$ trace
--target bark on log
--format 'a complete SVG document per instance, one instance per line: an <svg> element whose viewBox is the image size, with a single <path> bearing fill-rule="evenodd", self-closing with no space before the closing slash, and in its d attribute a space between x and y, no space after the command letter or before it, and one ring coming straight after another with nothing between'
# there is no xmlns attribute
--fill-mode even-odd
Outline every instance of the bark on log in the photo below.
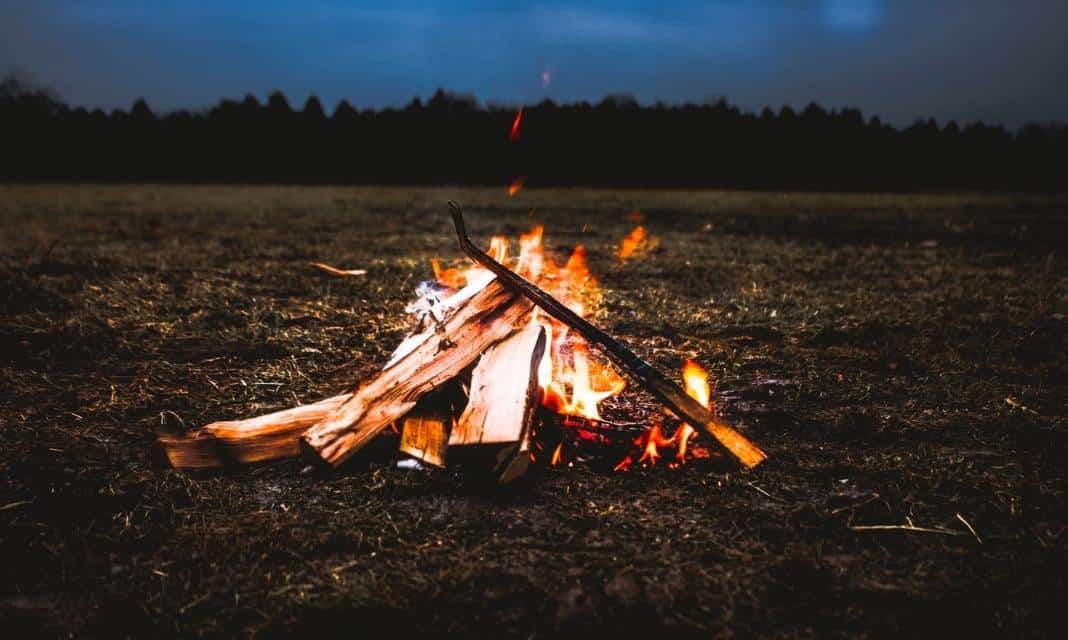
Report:
<svg viewBox="0 0 1068 640"><path fill-rule="evenodd" d="M176 469L197 469L216 468L234 464L244 464L297 456L299 452L299 438L308 428L329 416L352 397L353 393L345 393L314 403L242 420L212 423L187 434L159 433L155 446L159 460Z"/></svg>
<svg viewBox="0 0 1068 640"><path fill-rule="evenodd" d="M334 466L341 464L386 426L411 411L420 397L454 377L474 361L489 347L512 334L529 321L532 303L493 280L461 304L445 308L442 320L424 330L419 339L408 341L410 348L373 378L362 385L353 396L328 417L306 431L301 439L301 451L309 461Z"/></svg>

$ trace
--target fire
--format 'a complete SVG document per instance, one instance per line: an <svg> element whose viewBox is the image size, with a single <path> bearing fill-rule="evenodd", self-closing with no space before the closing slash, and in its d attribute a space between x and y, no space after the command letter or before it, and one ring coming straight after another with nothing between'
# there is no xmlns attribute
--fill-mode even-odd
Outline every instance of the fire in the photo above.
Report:
<svg viewBox="0 0 1068 640"><path fill-rule="evenodd" d="M532 321L545 326L547 339L546 349L538 370L538 383L542 390L542 404L546 409L562 415L601 421L600 404L606 399L622 393L626 385L625 380L613 369L594 356L585 340L562 323L535 311ZM538 226L519 236L519 255L511 255L508 239L499 236L491 238L488 254L533 282L583 317L600 305L601 293L598 284L588 267L585 248L577 245L563 265L545 253L543 245L544 227ZM622 460L615 468L620 471L629 470L633 465L652 466L666 459L669 467L675 468L692 458L709 457L709 451L694 442L698 432L690 425L682 423L671 437L666 436L660 423L656 422L633 441L635 452ZM440 285L455 289L492 274L476 264L443 269L436 259L431 264ZM682 371L686 393L710 409L712 392L708 373L692 361L687 361ZM563 461L563 444L555 447L547 462L554 467Z"/></svg>
<svg viewBox="0 0 1068 640"><path fill-rule="evenodd" d="M523 112L523 108L520 108L515 117L508 136L509 142L517 142L520 136L520 129Z"/></svg>
<svg viewBox="0 0 1068 640"><path fill-rule="evenodd" d="M538 376L544 406L558 413L600 420L599 403L622 392L626 381L617 373L592 355L585 340L564 324L537 312L532 321L544 325L548 339L544 357L539 365ZM519 254L512 259L508 240L502 236L492 238L488 253L497 261L512 267L516 272L534 282L581 316L600 306L601 295L597 282L588 267L585 248L577 245L562 266L545 253L543 245L544 227L537 226L519 237ZM437 283L455 290L478 278L488 276L489 272L474 264L445 269L436 259L431 261Z"/></svg>
<svg viewBox="0 0 1068 640"><path fill-rule="evenodd" d="M654 249L658 246L658 240L648 235L643 225L637 225L621 242L620 246L616 252L616 256L619 260L623 261Z"/></svg>
<svg viewBox="0 0 1068 640"><path fill-rule="evenodd" d="M616 255L621 260L626 260L636 253L646 241L646 232L643 226L639 225L633 229L629 235L623 239Z"/></svg>
<svg viewBox="0 0 1068 640"><path fill-rule="evenodd" d="M690 425L683 422L670 438L664 437L660 423L654 423L647 431L635 439L633 445L642 452L636 461L633 455L625 457L615 468L616 471L628 471L635 462L643 465L654 466L663 456L663 449L675 447L674 459L668 467L675 468L685 463L688 458L706 458L710 456L709 451L703 447L693 446L691 442L698 432ZM711 387L708 381L709 374L693 361L688 360L683 366L683 378L687 394L711 410Z"/></svg>
<svg viewBox="0 0 1068 640"><path fill-rule="evenodd" d="M476 274L480 276L491 273L479 266L469 266L449 268L442 268L438 259L434 258L431 263L436 281L443 286L453 289L460 289L470 282ZM497 261L503 263L507 261L509 245L507 238L500 236L493 236L487 253Z"/></svg>
<svg viewBox="0 0 1068 640"><path fill-rule="evenodd" d="M517 195L523 187L524 183L524 179L520 177L513 180L510 184L507 192L509 197L513 197Z"/></svg>
<svg viewBox="0 0 1068 640"><path fill-rule="evenodd" d="M709 374L691 360L687 360L683 368L683 377L686 393L707 408L711 408L711 388L708 380ZM696 434L695 429L687 423L683 423L679 428L676 437L678 441L678 449L677 457L680 463L685 461L690 439Z"/></svg>

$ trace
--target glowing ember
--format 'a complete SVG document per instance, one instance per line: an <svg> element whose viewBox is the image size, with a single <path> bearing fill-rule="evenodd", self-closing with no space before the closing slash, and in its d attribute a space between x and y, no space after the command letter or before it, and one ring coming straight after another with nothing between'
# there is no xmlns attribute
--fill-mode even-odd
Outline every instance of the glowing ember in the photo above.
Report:
<svg viewBox="0 0 1068 640"><path fill-rule="evenodd" d="M517 142L520 136L520 129L523 112L523 108L520 108L515 117L508 136L509 142Z"/></svg>
<svg viewBox="0 0 1068 640"><path fill-rule="evenodd" d="M520 177L513 180L510 184L507 192L509 197L513 197L517 195L523 187L524 183L524 179Z"/></svg>
<svg viewBox="0 0 1068 640"><path fill-rule="evenodd" d="M562 448L563 446L562 443L557 445L551 457L550 462L550 466L558 466L562 460Z"/></svg>

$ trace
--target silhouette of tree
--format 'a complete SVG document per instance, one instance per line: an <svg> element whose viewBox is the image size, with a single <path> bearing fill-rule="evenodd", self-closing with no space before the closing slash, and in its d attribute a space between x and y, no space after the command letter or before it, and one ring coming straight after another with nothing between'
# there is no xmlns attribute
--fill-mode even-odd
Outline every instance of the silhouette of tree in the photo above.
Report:
<svg viewBox="0 0 1068 640"><path fill-rule="evenodd" d="M222 101L207 111L157 114L140 98L126 111L71 109L49 92L13 74L0 80L0 180L157 180L269 182L504 184L521 174L529 185L588 185L642 187L727 187L792 189L937 189L956 188L1064 190L1063 158L1068 148L1068 129L1062 125L1029 124L1014 134L999 126L920 120L901 130L849 107L830 111L813 102L798 113L788 106L748 114L721 98L701 104L641 106L630 94L611 94L595 105L585 102L558 105L547 99L524 108L523 135L514 143L506 139L517 106L493 104L482 108L474 96L438 90L425 102L416 97L403 108L359 111L343 99L328 118L318 97L311 95L297 112L278 90L263 104L254 96Z"/></svg>

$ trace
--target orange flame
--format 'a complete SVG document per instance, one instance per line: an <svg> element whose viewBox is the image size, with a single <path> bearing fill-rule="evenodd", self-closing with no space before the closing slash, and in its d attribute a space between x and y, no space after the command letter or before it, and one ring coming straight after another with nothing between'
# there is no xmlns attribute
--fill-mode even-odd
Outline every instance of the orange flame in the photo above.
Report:
<svg viewBox="0 0 1068 640"><path fill-rule="evenodd" d="M646 240L646 232L643 226L639 225L634 228L627 237L623 239L619 248L616 253L617 258L621 260L626 260L638 252Z"/></svg>
<svg viewBox="0 0 1068 640"><path fill-rule="evenodd" d="M436 281L442 285L454 289L460 289L471 281L475 274L488 274L488 271L477 265L471 265L449 268L442 268L438 259L433 257L431 264ZM502 263L507 260L509 245L507 238L500 236L493 236L487 253L497 261Z"/></svg>
<svg viewBox="0 0 1068 640"><path fill-rule="evenodd" d="M711 454L706 448L695 446L690 442L698 434L690 424L682 423L671 438L665 438L660 423L655 423L647 431L634 440L634 445L642 451L636 461L633 455L629 455L616 465L615 471L628 471L634 463L653 466L664 456L661 449L675 447L674 459L668 466L675 469L686 462L688 458L708 458ZM711 387L708 381L709 374L693 361L688 360L683 367L683 376L686 393L707 408L711 408Z"/></svg>
<svg viewBox="0 0 1068 640"><path fill-rule="evenodd" d="M509 142L515 142L519 140L520 134L521 119L522 119L523 110L521 107L517 113L512 124L508 137Z"/></svg>
<svg viewBox="0 0 1068 640"><path fill-rule="evenodd" d="M691 360L687 360L683 368L683 376L686 393L707 408L711 408L711 388L708 381L708 373ZM681 463L685 463L689 441L696 433L695 429L687 423L683 423L676 434L678 445L677 459Z"/></svg>
<svg viewBox="0 0 1068 640"><path fill-rule="evenodd" d="M543 393L542 404L557 413L600 419L598 406L604 399L619 394L625 387L625 379L591 354L584 339L570 330L568 326L547 316L536 313L532 320L546 327L547 343L545 353L538 369L538 381ZM545 254L543 246L544 228L537 226L519 237L519 254L513 259L509 254L509 243L505 237L493 237L488 253L497 261L512 267L519 274L535 283L581 316L600 304L600 291L596 280L589 271L584 247L577 245L563 266ZM445 270L436 259L431 262L438 283L451 288L460 288L475 278L489 276L489 272L477 265L467 264Z"/></svg>
<svg viewBox="0 0 1068 640"><path fill-rule="evenodd" d="M553 452L550 461L550 466L557 466L561 463L562 459L562 442L556 446Z"/></svg>
<svg viewBox="0 0 1068 640"><path fill-rule="evenodd" d="M524 179L520 177L513 180L510 184L507 192L509 197L513 197L517 195L523 187L524 183Z"/></svg>

